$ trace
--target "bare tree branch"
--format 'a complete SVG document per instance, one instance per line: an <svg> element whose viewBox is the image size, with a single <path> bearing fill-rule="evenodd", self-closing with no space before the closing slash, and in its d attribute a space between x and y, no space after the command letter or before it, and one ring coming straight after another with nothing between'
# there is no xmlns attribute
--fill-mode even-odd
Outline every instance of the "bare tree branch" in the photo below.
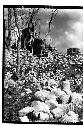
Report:
<svg viewBox="0 0 83 125"><path fill-rule="evenodd" d="M33 17L34 19L35 14L37 14L39 10L39 7L37 10L33 9L33 10L30 17L29 22L29 24L33 22Z"/></svg>
<svg viewBox="0 0 83 125"><path fill-rule="evenodd" d="M45 36L46 37L49 33L51 30L51 25L54 18L54 16L55 18L58 12L58 10L56 9L53 11L52 9L52 14L50 18L49 22L48 26L49 24L49 29ZM55 14L55 12L56 12L56 13Z"/></svg>

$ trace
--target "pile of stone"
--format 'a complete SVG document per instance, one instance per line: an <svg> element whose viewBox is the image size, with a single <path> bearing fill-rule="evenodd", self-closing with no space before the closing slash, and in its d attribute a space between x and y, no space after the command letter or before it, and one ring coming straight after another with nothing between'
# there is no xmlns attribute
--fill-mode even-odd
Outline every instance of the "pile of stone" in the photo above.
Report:
<svg viewBox="0 0 83 125"><path fill-rule="evenodd" d="M51 88L51 85L48 86L36 92L35 92L33 101L31 102L31 106L24 107L24 108L19 111L19 117L22 123L23 122L51 122L49 121L62 122L66 123L69 122L75 122L73 123L79 122L79 117L77 113L76 113L74 108L76 107L74 106L80 106L80 109L83 101L82 95L78 93L72 93L70 87L70 82L68 80L64 81L62 81L62 84L63 88L60 88L60 84L59 87L55 81L55 83L50 80L52 82L50 83L48 80L49 84L54 84L53 85Z"/></svg>

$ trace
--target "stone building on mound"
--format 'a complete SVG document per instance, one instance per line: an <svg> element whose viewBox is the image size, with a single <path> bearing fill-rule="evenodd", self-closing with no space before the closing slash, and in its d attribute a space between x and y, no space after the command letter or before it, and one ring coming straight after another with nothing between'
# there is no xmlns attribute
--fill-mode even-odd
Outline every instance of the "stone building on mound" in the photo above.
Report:
<svg viewBox="0 0 83 125"><path fill-rule="evenodd" d="M67 49L67 55L73 56L76 55L81 54L80 49L78 48L71 48Z"/></svg>

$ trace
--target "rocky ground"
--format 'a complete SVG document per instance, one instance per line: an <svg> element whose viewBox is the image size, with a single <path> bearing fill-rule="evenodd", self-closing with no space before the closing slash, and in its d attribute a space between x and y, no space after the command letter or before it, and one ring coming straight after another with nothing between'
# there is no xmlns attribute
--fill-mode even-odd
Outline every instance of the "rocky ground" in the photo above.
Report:
<svg viewBox="0 0 83 125"><path fill-rule="evenodd" d="M4 121L13 122L59 122L63 123L72 122L82 122L83 120L83 71L81 67L81 69L77 67L73 67L71 63L73 59L72 60L71 57L64 56L61 54L56 52L55 56L51 55L48 57L43 57L39 59L40 58L33 56L29 55L25 61L25 64L22 63L24 62L23 55L23 51L21 54L21 78L18 80L15 73L16 68L16 64L15 62L16 60L15 53L11 54L6 52L6 58L5 62L7 67L5 69L4 90ZM78 63L80 59L81 60L83 61L83 60L76 57L77 58L76 62L74 59L73 63ZM24 67L22 66L25 66L25 72L22 72Z"/></svg>
<svg viewBox="0 0 83 125"><path fill-rule="evenodd" d="M24 122L24 121L28 121L43 122L47 122L45 121L52 122L65 122L63 123L70 122L79 122L81 120L80 117L81 114L80 113L82 113L83 107L83 103L82 105L83 99L82 97L83 95L75 92L71 92L70 90L65 90L67 91L62 90L59 88L55 86L53 86L53 88L47 86L46 88L39 90L38 91L34 93L34 96L32 100L31 101L31 105L29 106L24 107L24 108L19 111L19 116L20 120ZM78 114L78 110L80 110L80 111Z"/></svg>

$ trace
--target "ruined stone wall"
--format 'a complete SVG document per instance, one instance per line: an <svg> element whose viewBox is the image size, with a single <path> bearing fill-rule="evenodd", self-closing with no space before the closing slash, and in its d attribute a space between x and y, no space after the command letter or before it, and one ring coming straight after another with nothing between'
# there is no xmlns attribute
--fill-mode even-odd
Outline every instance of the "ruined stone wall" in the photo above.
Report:
<svg viewBox="0 0 83 125"><path fill-rule="evenodd" d="M70 48L68 49L67 50L67 55L75 55L80 54L80 49L78 48Z"/></svg>

